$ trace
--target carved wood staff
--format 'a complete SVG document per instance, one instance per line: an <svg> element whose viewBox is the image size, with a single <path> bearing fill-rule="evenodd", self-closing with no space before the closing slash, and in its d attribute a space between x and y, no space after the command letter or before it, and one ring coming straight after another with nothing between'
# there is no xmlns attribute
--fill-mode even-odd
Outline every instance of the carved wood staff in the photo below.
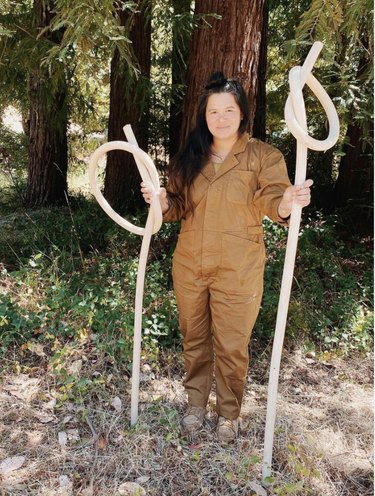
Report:
<svg viewBox="0 0 375 496"><path fill-rule="evenodd" d="M158 173L152 159L142 150L138 147L137 142L130 125L124 126L124 132L128 141L115 141L104 144L95 150L90 159L89 166L89 179L93 195L109 217L122 227L133 233L143 236L138 266L136 288L134 323L133 354L131 392L131 406L130 423L133 427L137 421L138 416L140 361L142 333L142 310L145 272L151 236L160 230L162 223L162 215L159 197L160 186ZM150 206L148 217L144 228L133 225L114 211L102 194L97 183L96 171L99 160L110 150L123 150L132 153L143 181L148 183L149 187L154 190L154 200Z"/></svg>
<svg viewBox="0 0 375 496"><path fill-rule="evenodd" d="M289 73L289 80L290 92L285 105L285 120L290 131L297 140L297 148L295 184L299 185L305 182L307 162L307 148L318 151L324 151L334 146L339 136L339 119L335 108L330 98L319 82L311 73L313 67L323 46L322 42L315 42L311 48L303 65L293 67ZM285 259L278 308L270 369L268 392L262 477L264 482L271 475L272 453L276 411L276 406L280 365L289 301L292 284L302 207L293 204L290 220ZM329 134L325 140L317 140L308 135L305 105L302 90L306 83L316 96L325 110L329 124Z"/></svg>

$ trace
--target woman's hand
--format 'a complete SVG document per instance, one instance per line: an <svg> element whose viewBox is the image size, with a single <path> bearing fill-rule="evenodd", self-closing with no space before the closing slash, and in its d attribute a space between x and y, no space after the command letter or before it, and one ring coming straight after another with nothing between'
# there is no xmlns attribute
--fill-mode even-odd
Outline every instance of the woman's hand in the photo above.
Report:
<svg viewBox="0 0 375 496"><path fill-rule="evenodd" d="M293 204L298 205L302 207L308 206L311 200L311 196L310 187L312 186L313 182L310 178L300 185L294 185L287 188L284 193L281 201L278 208L278 212L281 218L286 218L290 216Z"/></svg>
<svg viewBox="0 0 375 496"><path fill-rule="evenodd" d="M149 184L142 182L141 185L141 191L144 198L145 202L151 204L155 195L155 192L153 187ZM166 189L162 186L159 191L159 195L162 213L164 213L168 210L170 205L169 204L167 196Z"/></svg>

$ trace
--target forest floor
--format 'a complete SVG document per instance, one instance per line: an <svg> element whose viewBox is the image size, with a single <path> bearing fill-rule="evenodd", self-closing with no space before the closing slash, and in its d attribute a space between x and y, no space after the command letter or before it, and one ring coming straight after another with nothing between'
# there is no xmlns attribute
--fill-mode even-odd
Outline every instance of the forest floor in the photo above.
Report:
<svg viewBox="0 0 375 496"><path fill-rule="evenodd" d="M135 428L129 428L130 382L121 369L88 354L70 362L70 374L102 377L102 385L75 398L62 402L56 400L57 383L41 350L33 350L34 354L20 360L17 356L9 357L3 364L3 371L0 377L0 496L76 496L149 495L162 496L264 496L268 495L369 496L373 494L373 357L354 357L342 359L326 356L324 360L297 350L284 353L280 379L272 478L269 486L261 486L261 471L267 392L268 359L256 357L249 372L248 382L242 410L240 436L233 445L221 446L215 440L214 393L210 401L209 410L202 433L194 440L180 439L179 434L179 419L185 407L185 397L182 385L183 368L180 353L161 354L157 371L146 364L142 365L138 422Z"/></svg>

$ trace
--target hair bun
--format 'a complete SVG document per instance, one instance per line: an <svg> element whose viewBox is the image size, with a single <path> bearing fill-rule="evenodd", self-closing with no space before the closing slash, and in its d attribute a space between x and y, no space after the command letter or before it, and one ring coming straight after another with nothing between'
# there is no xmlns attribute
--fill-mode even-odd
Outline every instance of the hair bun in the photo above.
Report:
<svg viewBox="0 0 375 496"><path fill-rule="evenodd" d="M227 81L227 80L224 75L221 71L217 71L217 72L212 73L205 87L206 90L211 89L211 88L224 85Z"/></svg>

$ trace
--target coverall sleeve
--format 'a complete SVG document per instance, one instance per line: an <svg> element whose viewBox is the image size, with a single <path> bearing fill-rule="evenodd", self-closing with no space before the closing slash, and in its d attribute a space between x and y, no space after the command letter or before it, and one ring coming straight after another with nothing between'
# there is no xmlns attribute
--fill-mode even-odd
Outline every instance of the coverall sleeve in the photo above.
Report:
<svg viewBox="0 0 375 496"><path fill-rule="evenodd" d="M259 162L258 189L254 196L254 203L261 212L272 220L282 225L288 225L288 219L281 218L278 213L278 208L284 192L291 184L288 175L287 169L283 155L278 149L270 145L263 143L259 143L260 147L258 154Z"/></svg>
<svg viewBox="0 0 375 496"><path fill-rule="evenodd" d="M185 207L185 199L181 195L175 194L171 188L170 182L168 183L166 188L169 207L167 211L163 215L163 222L169 222L178 221L182 219L184 215Z"/></svg>

